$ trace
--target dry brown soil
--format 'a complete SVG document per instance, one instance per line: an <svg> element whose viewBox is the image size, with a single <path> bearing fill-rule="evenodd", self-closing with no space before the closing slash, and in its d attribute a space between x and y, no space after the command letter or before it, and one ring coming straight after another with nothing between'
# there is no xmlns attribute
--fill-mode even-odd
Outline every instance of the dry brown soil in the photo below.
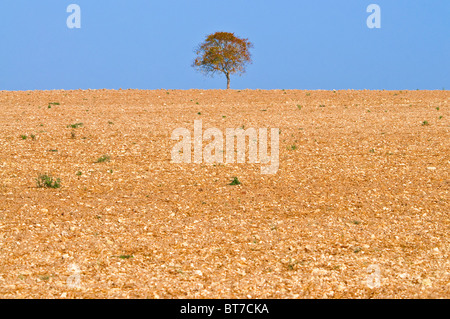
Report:
<svg viewBox="0 0 450 319"><path fill-rule="evenodd" d="M73 91L50 91L0 92L0 298L450 298L449 232L450 146L450 91L262 91L258 90L204 91L77 90ZM195 119L203 120L203 128L273 128L280 128L280 166L276 175L262 175L259 164L175 164L171 162L172 131L183 126L192 131ZM37 188L36 177L46 173L61 179L61 188ZM110 161L95 163L102 155L109 155ZM228 185L236 176L242 185ZM75 129L68 125L84 123Z"/></svg>

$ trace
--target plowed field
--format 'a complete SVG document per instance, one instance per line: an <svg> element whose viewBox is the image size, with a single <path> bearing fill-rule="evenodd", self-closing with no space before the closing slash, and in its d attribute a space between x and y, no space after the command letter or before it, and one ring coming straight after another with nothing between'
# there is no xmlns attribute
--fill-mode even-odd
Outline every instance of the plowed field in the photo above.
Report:
<svg viewBox="0 0 450 319"><path fill-rule="evenodd" d="M450 298L450 195L450 93L446 91L263 91L257 90L203 91L80 90L76 91L50 91L0 92L0 298ZM259 163L172 163L171 150L177 142L170 137L176 128L185 128L194 133L194 120L202 120L203 129L216 128L225 133L227 128L279 128L279 168L276 174L262 174ZM38 187L37 178L46 174L54 178L52 187ZM230 185L235 176L241 184Z"/></svg>

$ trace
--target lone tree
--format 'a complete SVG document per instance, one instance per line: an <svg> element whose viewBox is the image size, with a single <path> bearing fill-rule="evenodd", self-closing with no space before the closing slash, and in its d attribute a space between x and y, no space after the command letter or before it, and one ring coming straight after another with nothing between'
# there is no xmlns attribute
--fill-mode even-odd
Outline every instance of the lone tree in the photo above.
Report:
<svg viewBox="0 0 450 319"><path fill-rule="evenodd" d="M251 62L251 56L249 49L253 47L252 43L247 40L249 39L242 39L235 36L234 33L222 32L217 32L207 36L205 42L199 45L196 51L197 56L193 64L193 67L206 74L213 76L215 73L220 72L224 73L227 79L227 89L230 89L230 75L236 73L245 73L245 66Z"/></svg>

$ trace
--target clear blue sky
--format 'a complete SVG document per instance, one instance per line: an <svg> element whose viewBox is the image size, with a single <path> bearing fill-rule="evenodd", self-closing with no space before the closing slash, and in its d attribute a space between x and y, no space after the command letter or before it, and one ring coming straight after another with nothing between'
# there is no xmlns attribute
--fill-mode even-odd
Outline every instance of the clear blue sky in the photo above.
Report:
<svg viewBox="0 0 450 319"><path fill-rule="evenodd" d="M191 68L195 48L207 34L217 31L232 32L253 42L253 64L248 67L246 75L232 77L232 89L450 89L450 0L271 0L230 0L224 1L202 0L41 0L0 0L0 90L132 88L143 89L223 89L227 85L224 76L209 78ZM73 2L81 7L81 29L69 29L66 24L67 16L66 7ZM371 2L381 6L381 29L369 29L365 23L369 14L365 11Z"/></svg>

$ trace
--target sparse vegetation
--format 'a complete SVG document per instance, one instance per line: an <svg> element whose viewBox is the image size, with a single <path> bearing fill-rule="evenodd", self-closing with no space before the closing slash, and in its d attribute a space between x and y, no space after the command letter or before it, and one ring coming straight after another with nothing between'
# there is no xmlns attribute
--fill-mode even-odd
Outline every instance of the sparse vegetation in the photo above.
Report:
<svg viewBox="0 0 450 319"><path fill-rule="evenodd" d="M50 188L54 189L62 187L61 186L61 182L59 178L55 179L50 175L45 174L41 174L36 180L37 186L39 188Z"/></svg>
<svg viewBox="0 0 450 319"><path fill-rule="evenodd" d="M285 298L335 298L357 296L372 298L446 296L448 277L439 260L446 260L450 250L436 240L422 240L416 248L420 234L437 239L442 237L442 225L446 209L446 133L450 127L446 100L449 92L405 91L395 98L390 91L310 91L314 96L304 96L307 91L287 90L288 98L280 90L247 91L201 90L177 91L163 89L151 92L133 91L70 91L65 99L62 91L41 93L0 92L0 144L0 202L1 230L12 240L3 240L2 250L7 260L0 268L7 277L5 291L11 295L45 298L96 297L218 297L259 298L266 296ZM183 142L190 142L190 163L171 163L171 150L185 152L180 140L171 139L171 131L179 127L187 128ZM194 123L202 118L202 162L193 160ZM240 280L251 272L276 278L277 283L256 285ZM238 137L229 138L234 148L226 149L226 128L239 137L243 123L248 131L245 137L245 151L239 153ZM207 292L199 288L216 271L226 272L224 279ZM222 143L214 144L203 135L206 129L216 127L222 132ZM367 288L367 278L376 272L372 266L379 266L381 288ZM48 239L57 252L47 261L41 258ZM168 289L154 289L153 283L178 278ZM75 273L81 276L81 286L95 289L71 289L66 283L75 283ZM208 153L223 155L220 162L206 163ZM251 141L258 145L256 163L251 160ZM104 282L95 282L107 267L111 274ZM46 103L61 100L61 105L45 111ZM148 284L143 286L136 279L136 268ZM258 133L258 128L268 129L265 142ZM182 290L188 280L195 289ZM87 122L83 127L71 128L76 122ZM92 112L85 114L86 107L93 107ZM413 273L407 268L415 261ZM154 264L138 268L147 261ZM240 153L245 163L238 163ZM65 289L51 289L55 284ZM235 160L228 164L227 155ZM255 136L248 128L256 128ZM421 126L426 119L430 126ZM389 287L401 287L393 292Z"/></svg>
<svg viewBox="0 0 450 319"><path fill-rule="evenodd" d="M50 110L52 106L55 105L60 105L60 103L58 102L52 102L48 104L48 107Z"/></svg>
<svg viewBox="0 0 450 319"><path fill-rule="evenodd" d="M122 259L127 259L134 258L134 256L132 255L119 255L117 256L112 256L110 257L114 257Z"/></svg>
<svg viewBox="0 0 450 319"><path fill-rule="evenodd" d="M97 159L96 163L98 163L109 162L111 159L112 158L108 155L105 155L101 156L101 157Z"/></svg>
<svg viewBox="0 0 450 319"><path fill-rule="evenodd" d="M75 129L79 127L81 127L85 124L81 123L74 123L76 124L71 124L66 127L69 127Z"/></svg>
<svg viewBox="0 0 450 319"><path fill-rule="evenodd" d="M231 186L237 185L241 185L241 183L238 179L237 177L234 177L232 181L229 185L233 185Z"/></svg>
<svg viewBox="0 0 450 319"><path fill-rule="evenodd" d="M291 271L295 269L296 264L298 264L298 261L293 260L291 259L287 264L287 269Z"/></svg>

